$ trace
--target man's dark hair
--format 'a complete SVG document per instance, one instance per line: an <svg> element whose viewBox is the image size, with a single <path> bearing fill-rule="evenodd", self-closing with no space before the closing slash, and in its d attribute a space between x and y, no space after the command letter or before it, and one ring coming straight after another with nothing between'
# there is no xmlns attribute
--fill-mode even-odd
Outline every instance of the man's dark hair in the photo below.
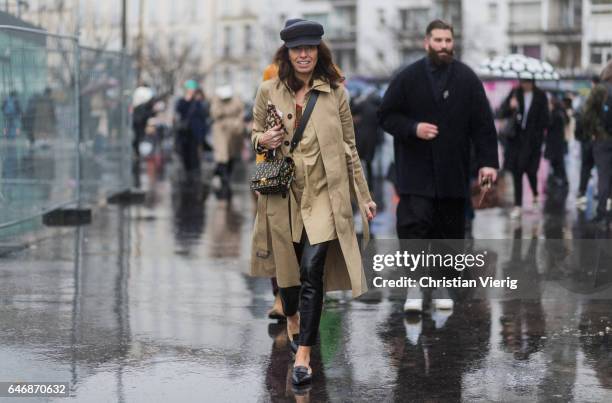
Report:
<svg viewBox="0 0 612 403"><path fill-rule="evenodd" d="M318 46L318 60L313 73L312 79L318 78L330 84L331 88L337 88L342 79L335 67L333 63L331 50L326 45L323 41ZM286 84L292 91L297 91L305 84L297 78L289 57L289 49L283 44L277 51L274 60L279 67L278 75L280 80ZM312 86L312 82L307 84Z"/></svg>
<svg viewBox="0 0 612 403"><path fill-rule="evenodd" d="M599 84L601 81L600 76L598 75L593 75L591 78L591 82L595 84Z"/></svg>
<svg viewBox="0 0 612 403"><path fill-rule="evenodd" d="M436 29L449 30L450 30L454 38L454 31L452 25L442 20L438 19L431 21L428 25L426 29L426 36L430 36L432 31Z"/></svg>

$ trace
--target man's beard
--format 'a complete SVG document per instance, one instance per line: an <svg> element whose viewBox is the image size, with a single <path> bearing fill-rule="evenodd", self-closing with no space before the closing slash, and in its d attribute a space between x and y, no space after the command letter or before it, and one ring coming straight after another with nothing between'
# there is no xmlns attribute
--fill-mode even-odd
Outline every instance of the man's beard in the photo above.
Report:
<svg viewBox="0 0 612 403"><path fill-rule="evenodd" d="M451 63L453 59L454 53L453 49L446 51L435 51L431 46L428 50L428 55L433 64L438 66L443 65L447 65Z"/></svg>

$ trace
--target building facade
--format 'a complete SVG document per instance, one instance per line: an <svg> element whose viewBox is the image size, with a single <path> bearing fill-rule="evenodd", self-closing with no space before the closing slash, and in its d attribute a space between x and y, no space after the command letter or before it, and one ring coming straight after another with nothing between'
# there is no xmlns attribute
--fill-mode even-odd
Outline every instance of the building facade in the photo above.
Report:
<svg viewBox="0 0 612 403"><path fill-rule="evenodd" d="M357 69L360 74L383 77L390 75L401 66L406 65L424 56L424 41L426 28L429 22L434 19L442 19L449 22L454 26L454 30L456 43L455 48L457 55L461 56L463 45L463 21L461 1L457 0L391 0L374 2L365 0L360 0L358 14L358 60L359 64Z"/></svg>
<svg viewBox="0 0 612 403"><path fill-rule="evenodd" d="M585 22L583 25L582 48L581 62L583 66L594 72L600 71L612 58L612 1L608 0L585 0L583 4L583 19Z"/></svg>
<svg viewBox="0 0 612 403"><path fill-rule="evenodd" d="M128 50L143 61L155 51L172 61L188 65L176 69L175 79L178 89L182 80L191 77L199 79L209 93L219 86L229 84L246 100L252 98L261 78L261 73L281 44L279 33L286 19L299 17L317 21L325 26L325 39L331 47L335 61L347 77L359 75L387 78L400 67L424 56L423 43L426 24L434 18L441 18L454 24L457 56L474 67L488 57L516 52L550 61L565 77L583 76L599 70L612 56L612 0L284 0L175 0L171 2L154 0L134 0L128 2ZM111 49L120 49L121 14L115 3L78 0L81 35L84 44ZM54 32L69 33L75 23L75 8L67 2L51 0L29 0L29 8L19 10L25 20ZM190 57L184 61L180 58L188 50Z"/></svg>
<svg viewBox="0 0 612 403"><path fill-rule="evenodd" d="M608 0L472 0L463 2L465 44L464 60L474 67L486 58L502 54L519 53L547 61L554 65L563 77L583 77L599 71L612 57L612 7L612 1Z"/></svg>

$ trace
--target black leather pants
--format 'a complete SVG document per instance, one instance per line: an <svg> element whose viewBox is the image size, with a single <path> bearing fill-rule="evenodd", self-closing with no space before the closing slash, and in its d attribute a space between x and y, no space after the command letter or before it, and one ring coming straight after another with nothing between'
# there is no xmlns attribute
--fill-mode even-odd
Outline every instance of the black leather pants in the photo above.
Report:
<svg viewBox="0 0 612 403"><path fill-rule="evenodd" d="M314 346L316 342L322 310L324 293L323 284L324 265L330 241L311 245L304 230L300 244L294 243L297 258L300 263L300 276L301 286L279 288L283 309L287 316L294 316L299 306L300 318L300 331L297 343L304 346Z"/></svg>

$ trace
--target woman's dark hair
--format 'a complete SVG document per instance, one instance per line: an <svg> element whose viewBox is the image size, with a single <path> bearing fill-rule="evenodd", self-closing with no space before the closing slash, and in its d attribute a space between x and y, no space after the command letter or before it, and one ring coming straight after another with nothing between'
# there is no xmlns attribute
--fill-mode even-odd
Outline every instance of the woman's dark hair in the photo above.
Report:
<svg viewBox="0 0 612 403"><path fill-rule="evenodd" d="M316 78L329 83L332 88L337 88L342 79L341 75L333 64L331 51L323 41L317 46L318 50L318 59L309 85L312 85L312 81ZM274 58L274 62L278 65L278 77L284 83L293 91L297 91L305 85L296 75L292 64L289 57L289 49L283 44L277 51Z"/></svg>

